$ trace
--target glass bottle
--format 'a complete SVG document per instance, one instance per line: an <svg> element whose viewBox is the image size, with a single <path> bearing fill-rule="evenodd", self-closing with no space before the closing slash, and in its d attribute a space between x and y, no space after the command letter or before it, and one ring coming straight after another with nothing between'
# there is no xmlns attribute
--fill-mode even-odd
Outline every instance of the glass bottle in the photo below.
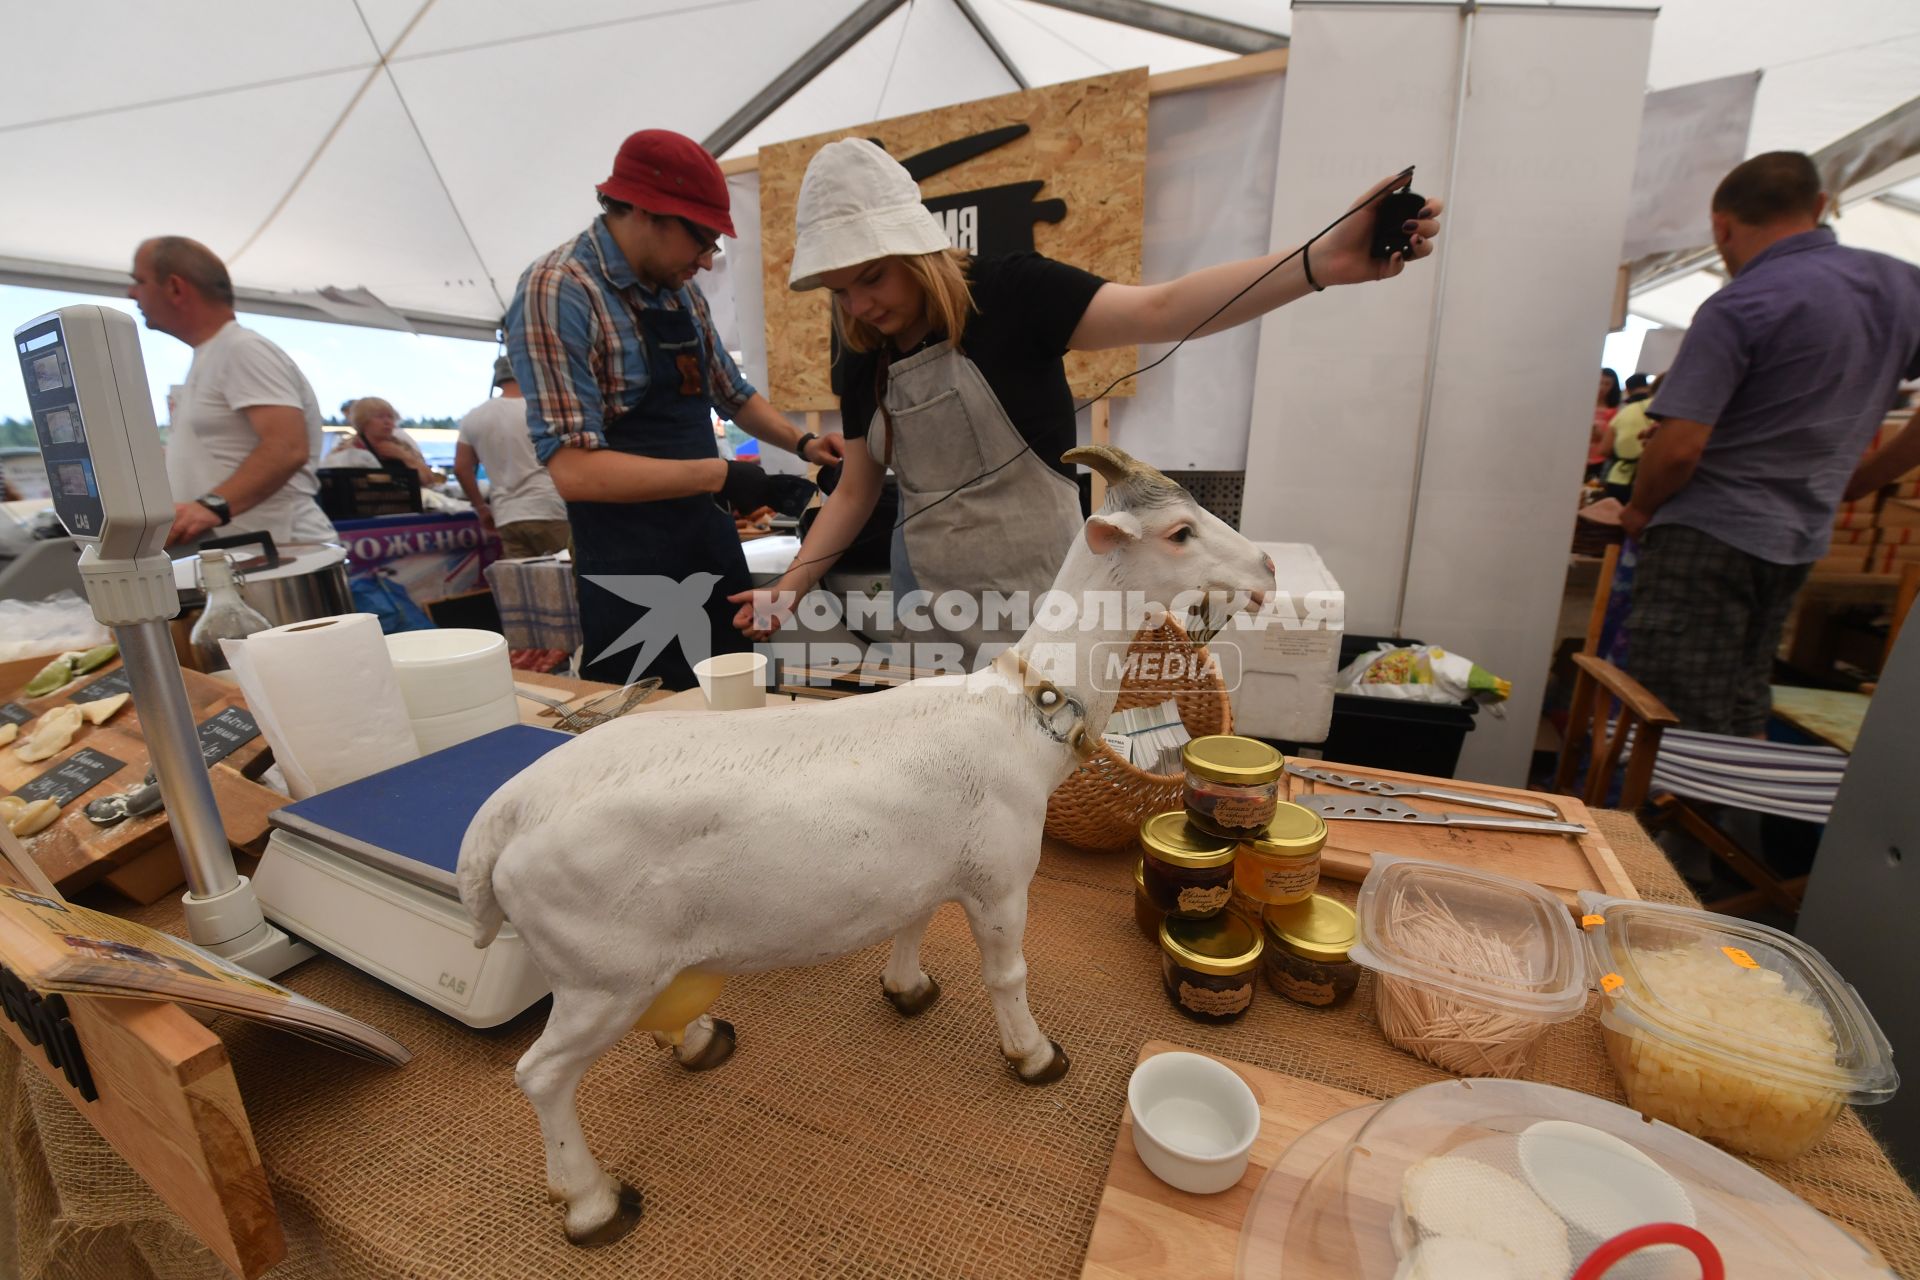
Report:
<svg viewBox="0 0 1920 1280"><path fill-rule="evenodd" d="M225 551L218 549L199 552L201 582L206 594L206 602L190 633L190 642L198 670L209 673L227 670L229 664L220 644L221 639L239 639L270 628L272 624L265 616L247 604L241 596L232 563Z"/></svg>

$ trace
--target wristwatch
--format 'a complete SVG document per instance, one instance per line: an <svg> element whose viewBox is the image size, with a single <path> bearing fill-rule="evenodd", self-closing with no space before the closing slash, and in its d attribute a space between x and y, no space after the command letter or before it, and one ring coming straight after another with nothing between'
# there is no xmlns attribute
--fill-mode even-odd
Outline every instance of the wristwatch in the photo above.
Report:
<svg viewBox="0 0 1920 1280"><path fill-rule="evenodd" d="M794 454L803 461L808 461L805 450L809 443L819 438L817 433L811 432L806 432L799 439L793 449Z"/></svg>
<svg viewBox="0 0 1920 1280"><path fill-rule="evenodd" d="M196 498L195 501L208 509L217 517L219 526L224 526L231 522L232 514L227 500L216 493L210 492Z"/></svg>

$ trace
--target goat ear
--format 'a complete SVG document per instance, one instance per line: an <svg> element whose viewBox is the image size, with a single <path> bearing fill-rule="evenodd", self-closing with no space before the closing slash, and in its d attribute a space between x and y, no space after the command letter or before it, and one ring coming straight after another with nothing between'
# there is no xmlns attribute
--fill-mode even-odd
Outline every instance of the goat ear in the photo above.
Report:
<svg viewBox="0 0 1920 1280"><path fill-rule="evenodd" d="M1123 512L1108 512L1092 516L1086 523L1085 534L1088 547L1096 555L1107 555L1122 545L1139 540L1143 528L1136 516Z"/></svg>

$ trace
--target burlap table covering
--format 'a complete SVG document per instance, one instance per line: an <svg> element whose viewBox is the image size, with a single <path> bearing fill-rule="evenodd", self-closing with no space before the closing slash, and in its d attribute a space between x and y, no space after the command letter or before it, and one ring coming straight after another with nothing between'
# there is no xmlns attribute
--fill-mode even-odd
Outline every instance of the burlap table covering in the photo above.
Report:
<svg viewBox="0 0 1920 1280"><path fill-rule="evenodd" d="M1444 1076L1383 1042L1373 1024L1369 986L1343 1011L1308 1011L1263 990L1246 1019L1219 1029L1178 1017L1160 991L1157 954L1134 930L1128 859L1050 849L1033 886L1027 950L1032 1005L1043 1028L1069 1050L1074 1068L1052 1088L1022 1088L1007 1075L963 916L945 908L926 937L925 962L947 993L925 1017L904 1021L879 996L879 949L821 968L734 980L716 1008L740 1028L740 1052L719 1072L685 1075L644 1035L628 1036L593 1069L580 1091L584 1125L600 1159L645 1191L647 1215L636 1233L612 1248L584 1253L564 1244L557 1209L546 1202L536 1120L512 1082L512 1064L541 1028L543 1008L493 1033L472 1033L326 957L297 970L289 985L395 1033L417 1054L405 1069L371 1067L234 1019L221 1022L290 1245L274 1277L855 1276L1074 1277L1080 1270L1139 1045L1161 1038L1382 1099ZM222 1270L75 1112L8 1048L1 1068L0 1263L16 1253L21 1277L216 1277ZM1920 1276L1920 1205L1852 1113L1811 1154L1768 1173L1877 1244L1901 1275ZM1531 1077L1618 1099L1591 1016L1557 1029L1544 1043ZM1692 902L1683 882L1628 815L1597 815L1631 877L1650 899Z"/></svg>

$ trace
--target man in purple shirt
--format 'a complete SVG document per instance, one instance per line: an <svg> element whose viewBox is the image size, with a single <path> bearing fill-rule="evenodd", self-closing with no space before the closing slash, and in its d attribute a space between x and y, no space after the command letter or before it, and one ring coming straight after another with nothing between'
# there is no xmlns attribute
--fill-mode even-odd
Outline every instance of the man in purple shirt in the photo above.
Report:
<svg viewBox="0 0 1920 1280"><path fill-rule="evenodd" d="M1728 173L1710 206L1715 242L1732 280L1701 306L1648 412L1661 426L1648 441L1621 523L1641 544L1627 631L1629 672L1676 712L1686 729L1752 736L1762 734L1770 708L1770 667L1793 597L1827 547L1835 510L1902 378L1920 377L1920 269L1884 255L1842 247L1820 222L1827 203L1816 168L1801 152L1774 152L1751 158Z"/></svg>

